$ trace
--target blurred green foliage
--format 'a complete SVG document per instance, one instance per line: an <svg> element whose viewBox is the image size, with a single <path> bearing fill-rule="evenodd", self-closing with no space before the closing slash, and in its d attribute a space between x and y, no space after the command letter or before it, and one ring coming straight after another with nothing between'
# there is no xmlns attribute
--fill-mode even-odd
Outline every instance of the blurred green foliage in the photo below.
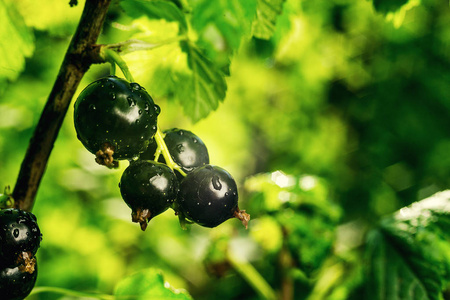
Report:
<svg viewBox="0 0 450 300"><path fill-rule="evenodd" d="M113 2L99 43L116 43L132 38L161 46L149 50L132 52L124 56L136 81L146 88L163 110L157 122L162 129L177 127L194 131L207 145L212 163L223 167L232 173L239 185L240 206L252 216L247 232L234 218L211 230L194 225L183 232L172 210L153 219L144 233L131 221L130 210L121 199L117 185L126 163L115 171L96 165L93 157L76 138L71 107L56 142L33 209L43 233L43 242L38 252L39 274L37 286L53 286L88 292L93 291L111 294L122 278L148 268L162 270L165 279L177 288L187 289L194 299L259 299L256 291L228 261L227 253L236 252L241 260L252 265L283 299L357 299L366 287L374 291L387 282L380 265L392 259L391 268L404 280L415 271L425 275L430 261L442 267L425 286L425 292L434 291L431 300L448 284L448 213L421 212L426 220L441 219L429 229L427 223L399 222L390 214L450 186L450 13L447 1L361 1L357 0L273 1L154 1L153 16L134 11L131 3L124 0L121 6ZM0 0L0 126L0 184L13 186L29 141L79 18L84 0L72 8L64 1ZM205 73L212 74L217 86L204 85L204 91L194 93L190 66L206 62ZM94 65L85 76L79 90L94 80L109 73L109 65ZM177 39L187 27L191 44L184 48L175 42L161 42ZM411 237L401 234L406 225L422 229L422 235ZM59 299L59 294L39 293L29 299ZM411 249L412 261L422 266L411 266L401 255L405 249ZM194 119L204 118L194 124L186 114L203 108ZM203 97L202 107L188 107L199 97ZM398 294L386 299L410 299ZM422 250L437 244L436 252Z"/></svg>

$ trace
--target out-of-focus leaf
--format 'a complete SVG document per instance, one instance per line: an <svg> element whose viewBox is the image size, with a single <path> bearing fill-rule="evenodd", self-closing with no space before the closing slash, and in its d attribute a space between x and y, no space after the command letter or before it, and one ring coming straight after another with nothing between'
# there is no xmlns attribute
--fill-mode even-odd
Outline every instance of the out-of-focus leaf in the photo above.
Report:
<svg viewBox="0 0 450 300"><path fill-rule="evenodd" d="M235 50L239 47L242 36L250 36L252 22L255 16L256 6L256 0L248 0L244 1L232 0L223 0L213 1L205 0L199 2L193 9L192 24L196 31L202 34L204 39L205 32L210 32L212 27L219 31L223 39L212 40L211 42L216 44L217 48L229 47L233 50Z"/></svg>
<svg viewBox="0 0 450 300"><path fill-rule="evenodd" d="M120 281L117 285L114 294L119 297L131 296L135 299L154 299L156 300L161 299L188 300L192 299L186 291L182 290L177 290L173 288L165 281L161 272L154 269L148 269L136 273Z"/></svg>
<svg viewBox="0 0 450 300"><path fill-rule="evenodd" d="M450 191L445 191L404 208L394 215L385 219L381 223L380 228L371 232L368 238L367 251L369 262L369 277L367 289L369 292L367 296L374 299L442 299L442 291L449 282L450 274Z"/></svg>
<svg viewBox="0 0 450 300"><path fill-rule="evenodd" d="M256 18L253 24L253 35L258 38L265 39L269 39L275 31L275 24L278 16L282 13L283 5L286 0L258 0Z"/></svg>
<svg viewBox="0 0 450 300"><path fill-rule="evenodd" d="M52 0L41 1L27 0L21 0L19 1L15 1L15 4L22 15L27 25L42 31L45 31L55 36L65 36L73 34L81 15L85 1L79 1L77 6L70 7L68 3L70 1Z"/></svg>
<svg viewBox="0 0 450 300"><path fill-rule="evenodd" d="M132 0L128 0L120 2L122 7L128 15L134 18L138 18L144 15L151 19L164 19L168 21L177 21L180 25L180 32L182 33L186 32L187 28L186 20L184 15L176 5L170 2L156 0L158 1Z"/></svg>
<svg viewBox="0 0 450 300"><path fill-rule="evenodd" d="M410 0L373 0L373 5L376 10L380 12L385 13L398 10L399 9L409 1Z"/></svg>
<svg viewBox="0 0 450 300"><path fill-rule="evenodd" d="M2 41L0 44L0 83L8 80L12 81L16 80L19 74L23 71L25 64L25 58L31 56L34 50L34 38L30 30L26 26L23 19L14 6L11 5L4 1L0 1L0 41ZM0 86L4 86L4 84L0 84Z"/></svg>
<svg viewBox="0 0 450 300"><path fill-rule="evenodd" d="M207 116L209 113L217 108L220 102L224 100L227 88L223 73L212 64L194 44L187 42L181 42L182 49L187 55L187 59L190 70L188 73L180 74L176 79L176 84L179 88L175 91L186 113L193 121L197 121Z"/></svg>

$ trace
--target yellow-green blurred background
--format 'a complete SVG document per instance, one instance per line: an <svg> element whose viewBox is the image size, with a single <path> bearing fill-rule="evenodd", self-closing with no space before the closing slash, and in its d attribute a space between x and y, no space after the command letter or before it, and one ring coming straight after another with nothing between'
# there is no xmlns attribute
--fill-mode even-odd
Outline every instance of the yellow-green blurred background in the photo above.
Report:
<svg viewBox="0 0 450 300"><path fill-rule="evenodd" d="M96 165L94 158L77 139L73 124L73 104L69 110L55 144L33 208L43 234L43 240L37 255L39 270L37 286L51 286L110 294L120 279L136 271L152 267L160 269L173 287L187 289L195 299L259 299L257 293L226 261L224 252L233 249L254 266L275 291L283 293L286 284L293 288L296 299L357 299L364 280L360 269L363 264L353 250L363 244L365 231L376 225L380 217L450 186L450 15L448 2L435 0L415 2L394 13L377 12L370 0L288 0L284 5L272 39L245 38L232 57L226 99L206 118L193 123L164 84L157 71L167 65L177 69L183 57L176 43L148 51L134 52L124 56L136 80L147 89L162 110L157 123L163 130L174 127L187 129L197 134L208 147L211 163L227 169L238 182L241 207L251 214L249 229L245 230L238 220L231 219L213 230L194 225L182 231L172 209L154 218L144 233L131 221L130 210L121 199L118 184L127 162L121 162L119 169L112 170ZM0 185L13 187L30 138L42 110L83 7L83 1L71 8L66 1L1 0L0 13L27 26L15 30L27 32L19 38L6 29L0 29L0 86ZM173 34L173 23L143 18L134 20L125 16L117 3L113 3L99 43L116 43L139 35L158 41ZM93 65L84 78L77 92L93 81L109 73L109 65ZM60 299L58 294L36 294L29 299ZM325 274L339 277L328 284L316 285ZM344 269L333 269L336 256L347 261ZM6 69L6 60L15 62L13 71ZM215 41L216 30L212 29L206 33ZM189 1L193 6L200 1Z"/></svg>

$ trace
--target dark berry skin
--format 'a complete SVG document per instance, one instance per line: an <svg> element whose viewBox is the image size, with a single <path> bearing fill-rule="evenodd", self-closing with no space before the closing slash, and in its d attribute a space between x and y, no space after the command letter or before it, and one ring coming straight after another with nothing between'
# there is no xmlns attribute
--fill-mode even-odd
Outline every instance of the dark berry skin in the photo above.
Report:
<svg viewBox="0 0 450 300"><path fill-rule="evenodd" d="M164 140L175 163L177 163L186 174L190 173L196 168L209 164L209 154L206 146L200 138L192 132L185 130L175 128L164 131ZM146 159L153 160L157 147L156 143L154 139L145 152L140 155L141 159ZM164 158L162 155L158 158L160 162L165 162ZM177 176L180 180L184 177L177 172Z"/></svg>
<svg viewBox="0 0 450 300"><path fill-rule="evenodd" d="M21 266L11 267L4 267L0 268L0 298L4 300L21 300L28 296L35 284L37 276L37 264L35 264L31 273L24 270Z"/></svg>
<svg viewBox="0 0 450 300"><path fill-rule="evenodd" d="M207 227L215 227L219 225L230 218L235 217L236 211L238 211L238 195L236 182L228 172L219 166L206 165L195 170L187 175L182 181L180 185L180 190L178 196L178 203L180 211L190 220L200 225Z"/></svg>
<svg viewBox="0 0 450 300"><path fill-rule="evenodd" d="M152 161L139 160L131 162L124 172L119 185L122 197L126 203L132 210L132 218L133 222L139 222L142 230L146 229L149 220L167 210L172 204L177 197L178 189L178 182L174 173L167 165Z"/></svg>
<svg viewBox="0 0 450 300"><path fill-rule="evenodd" d="M32 256L36 253L40 245L41 237L41 233L37 223L36 218L31 212L26 212L18 209L14 209L5 209L0 211L0 257L2 261L14 263L22 252L30 252Z"/></svg>
<svg viewBox="0 0 450 300"><path fill-rule="evenodd" d="M74 113L75 128L79 139L90 152L96 154L99 150L103 150L105 144L110 145L114 152L113 156L114 160L129 159L136 157L145 150L156 131L157 117L160 110L148 93L138 83L130 83L123 79L114 76L110 76L95 81L87 86L80 94L75 102Z"/></svg>

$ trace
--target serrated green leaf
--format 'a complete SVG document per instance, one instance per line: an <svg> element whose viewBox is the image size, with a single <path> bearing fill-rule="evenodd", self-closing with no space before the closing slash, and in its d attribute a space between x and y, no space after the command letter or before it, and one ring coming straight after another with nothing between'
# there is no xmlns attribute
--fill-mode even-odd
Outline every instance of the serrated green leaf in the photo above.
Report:
<svg viewBox="0 0 450 300"><path fill-rule="evenodd" d="M13 6L4 1L0 1L0 39L3 43L0 43L0 81L15 81L19 75L23 71L25 64L25 58L31 56L34 50L34 38L30 30L26 26L21 16Z"/></svg>
<svg viewBox="0 0 450 300"><path fill-rule="evenodd" d="M180 24L180 33L185 33L187 30L187 23L184 15L176 5L170 2L157 0L156 1L140 0L127 0L121 2L121 6L129 16L134 18L138 18L144 15L151 19L164 19L171 22L175 21Z"/></svg>
<svg viewBox="0 0 450 300"><path fill-rule="evenodd" d="M227 86L223 73L214 66L193 43L185 42L181 43L182 50L187 54L188 65L190 70L186 73L178 74L175 84L179 87L175 92L180 100L185 112L194 122L206 117L209 113L217 108L220 102L224 100L226 94Z"/></svg>
<svg viewBox="0 0 450 300"><path fill-rule="evenodd" d="M196 3L193 8L192 24L194 29L199 33L202 39L209 39L212 44L217 44L217 48L229 47L233 51L239 48L242 36L250 36L252 23L255 16L256 8L256 0L248 0L244 1L232 0L216 0L218 1L203 0ZM220 33L222 40L215 38L211 35L212 27Z"/></svg>
<svg viewBox="0 0 450 300"><path fill-rule="evenodd" d="M258 0L256 18L253 24L253 35L258 38L263 39L270 39L273 34L275 30L275 26L277 18L282 12L283 8L283 5L286 0Z"/></svg>
<svg viewBox="0 0 450 300"><path fill-rule="evenodd" d="M367 247L368 255L370 262L369 281L370 299L442 299L442 291L450 280L450 192L446 191L435 195L404 208L394 215L383 220L379 229L373 231L369 236Z"/></svg>
<svg viewBox="0 0 450 300"><path fill-rule="evenodd" d="M146 269L123 279L116 286L114 295L121 297L130 296L137 300L144 299L148 299L161 300L165 299L184 300L192 300L191 296L184 290L177 290L171 287L164 279L162 274L159 270L151 269Z"/></svg>

